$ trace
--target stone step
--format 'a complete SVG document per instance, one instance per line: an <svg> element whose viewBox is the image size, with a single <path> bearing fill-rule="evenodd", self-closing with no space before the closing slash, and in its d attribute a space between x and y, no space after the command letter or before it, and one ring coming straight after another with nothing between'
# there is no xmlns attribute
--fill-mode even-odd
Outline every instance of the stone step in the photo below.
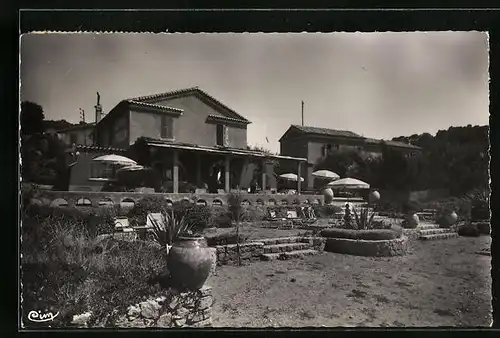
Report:
<svg viewBox="0 0 500 338"><path fill-rule="evenodd" d="M447 233L454 233L454 231L450 229L442 228L438 228L434 229L428 229L420 230L420 235L424 236L425 235L429 235Z"/></svg>
<svg viewBox="0 0 500 338"><path fill-rule="evenodd" d="M424 235L419 237L419 239L424 240L439 240L452 238L459 237L458 233L454 232L449 232L451 233L445 233L429 235Z"/></svg>
<svg viewBox="0 0 500 338"><path fill-rule="evenodd" d="M421 223L418 225L418 229L421 230L438 229L440 229L439 225L430 223Z"/></svg>
<svg viewBox="0 0 500 338"><path fill-rule="evenodd" d="M251 242L259 242L264 244L265 246L270 245L282 244L291 243L299 243L304 241L302 237L282 237L278 238L271 238L261 239L251 240Z"/></svg>
<svg viewBox="0 0 500 338"><path fill-rule="evenodd" d="M267 253L261 255L261 259L267 261L275 260L280 259L286 260L290 259L303 257L305 256L317 254L319 252L316 250L311 249L308 249L304 250L299 250L287 252L277 253Z"/></svg>
<svg viewBox="0 0 500 338"><path fill-rule="evenodd" d="M298 243L287 243L281 244L265 245L263 249L265 254L270 253L274 253L289 252L293 251L304 250L311 247L311 244L307 243L300 242Z"/></svg>

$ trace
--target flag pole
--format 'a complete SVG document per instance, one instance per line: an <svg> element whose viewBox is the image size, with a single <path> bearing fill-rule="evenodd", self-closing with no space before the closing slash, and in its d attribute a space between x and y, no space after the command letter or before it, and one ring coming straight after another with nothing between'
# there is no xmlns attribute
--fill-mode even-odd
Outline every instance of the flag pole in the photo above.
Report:
<svg viewBox="0 0 500 338"><path fill-rule="evenodd" d="M301 101L302 115L302 126L304 126L304 101Z"/></svg>

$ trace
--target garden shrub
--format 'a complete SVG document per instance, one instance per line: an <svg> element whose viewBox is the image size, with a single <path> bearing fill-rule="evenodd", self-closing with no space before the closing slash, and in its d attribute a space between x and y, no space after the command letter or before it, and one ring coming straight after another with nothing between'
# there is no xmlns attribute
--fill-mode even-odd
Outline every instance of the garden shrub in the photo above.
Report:
<svg viewBox="0 0 500 338"><path fill-rule="evenodd" d="M355 230L347 229L332 228L328 229L323 229L321 232L321 236L329 238L349 239L358 240L389 240L399 238L402 234L402 230L398 229L387 229L365 230Z"/></svg>
<svg viewBox="0 0 500 338"><path fill-rule="evenodd" d="M402 211L402 204L401 202L393 201L379 201L376 205L376 210L380 213L389 214L387 215L401 213Z"/></svg>
<svg viewBox="0 0 500 338"><path fill-rule="evenodd" d="M342 208L338 206L334 205L314 205L313 208L316 215L317 216L321 218L331 218L335 216L338 213L342 212Z"/></svg>
<svg viewBox="0 0 500 338"><path fill-rule="evenodd" d="M238 242L238 237L239 239L239 243L243 243L247 241L248 237L248 235L238 234L235 233L237 232L230 232L228 233L224 233L213 236L205 236L208 246L212 247L220 245L237 244Z"/></svg>
<svg viewBox="0 0 500 338"><path fill-rule="evenodd" d="M128 213L127 216L131 224L136 225L145 225L148 212L149 213L171 213L173 208L174 215L176 219L180 219L184 217L185 222L194 226L196 230L202 230L211 225L212 219L212 213L209 206L202 205L198 205L181 201L173 203L173 206L169 206L164 198L160 197L150 197L148 196L138 201Z"/></svg>
<svg viewBox="0 0 500 338"><path fill-rule="evenodd" d="M23 220L22 236L23 240L21 270L23 285L23 322L29 324L26 320L28 311L48 309L54 313L59 311L60 315L50 324L54 327L67 327L73 315L89 311L93 313L91 320L98 323L115 310L124 311L128 306L160 291L156 277L165 270L165 258L162 249L144 242L130 242L109 238L99 241L92 239L80 221L71 220L54 217L36 218L24 213Z"/></svg>
<svg viewBox="0 0 500 338"><path fill-rule="evenodd" d="M460 236L473 237L478 237L480 236L480 232L478 228L475 224L468 224L466 225L460 226L457 231Z"/></svg>
<svg viewBox="0 0 500 338"><path fill-rule="evenodd" d="M242 218L242 221L247 222L254 222L261 221L267 218L268 214L268 209L264 206L246 206L248 207L244 207L245 211Z"/></svg>
<svg viewBox="0 0 500 338"><path fill-rule="evenodd" d="M68 223L74 223L90 232L91 236L96 236L102 234L114 232L114 218L122 213L119 205L107 208L91 209L65 208L55 207L44 205L31 204L22 211L24 215L23 220L28 220L28 222L22 224L23 227L28 227L26 230L33 224L44 223L48 219L52 222L62 221Z"/></svg>

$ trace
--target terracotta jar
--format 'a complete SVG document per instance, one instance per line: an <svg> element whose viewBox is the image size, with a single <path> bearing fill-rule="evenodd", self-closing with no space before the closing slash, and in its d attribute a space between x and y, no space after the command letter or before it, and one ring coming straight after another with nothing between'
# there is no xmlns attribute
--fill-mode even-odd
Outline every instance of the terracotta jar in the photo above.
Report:
<svg viewBox="0 0 500 338"><path fill-rule="evenodd" d="M212 263L211 253L207 245L205 237L179 237L170 249L168 255L167 264L170 275L171 286L181 290L185 289L192 290L200 289L204 284L209 275L211 269Z"/></svg>
<svg viewBox="0 0 500 338"><path fill-rule="evenodd" d="M452 212L446 215L446 217L447 225L450 226L454 225L457 221L458 220L458 216L456 212L454 211L452 211Z"/></svg>
<svg viewBox="0 0 500 338"><path fill-rule="evenodd" d="M330 188L325 188L323 191L324 200L325 204L330 204L333 200L333 198L334 194L332 189Z"/></svg>
<svg viewBox="0 0 500 338"><path fill-rule="evenodd" d="M406 217L405 228L413 229L417 227L419 223L419 218L417 214L415 213L411 214L410 214Z"/></svg>
<svg viewBox="0 0 500 338"><path fill-rule="evenodd" d="M380 193L377 191L375 190L370 192L369 199L370 203L374 203L380 200Z"/></svg>

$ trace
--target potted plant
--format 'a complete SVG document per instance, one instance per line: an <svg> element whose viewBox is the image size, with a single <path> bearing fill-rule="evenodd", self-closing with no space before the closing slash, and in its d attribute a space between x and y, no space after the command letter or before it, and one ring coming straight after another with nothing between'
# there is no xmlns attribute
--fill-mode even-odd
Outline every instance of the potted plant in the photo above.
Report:
<svg viewBox="0 0 500 338"><path fill-rule="evenodd" d="M414 202L408 201L403 204L403 212L405 216L405 218L403 222L403 227L409 229L413 229L417 227L419 223L419 218L417 214L418 208Z"/></svg>
<svg viewBox="0 0 500 338"><path fill-rule="evenodd" d="M169 284L174 287L180 290L196 290L202 287L209 275L212 264L212 258L205 238L198 233L193 231L194 225L186 222L184 217L176 219L173 208L170 213L163 214L162 219L163 222L153 221L153 231L154 239L167 251L167 265L169 273Z"/></svg>

